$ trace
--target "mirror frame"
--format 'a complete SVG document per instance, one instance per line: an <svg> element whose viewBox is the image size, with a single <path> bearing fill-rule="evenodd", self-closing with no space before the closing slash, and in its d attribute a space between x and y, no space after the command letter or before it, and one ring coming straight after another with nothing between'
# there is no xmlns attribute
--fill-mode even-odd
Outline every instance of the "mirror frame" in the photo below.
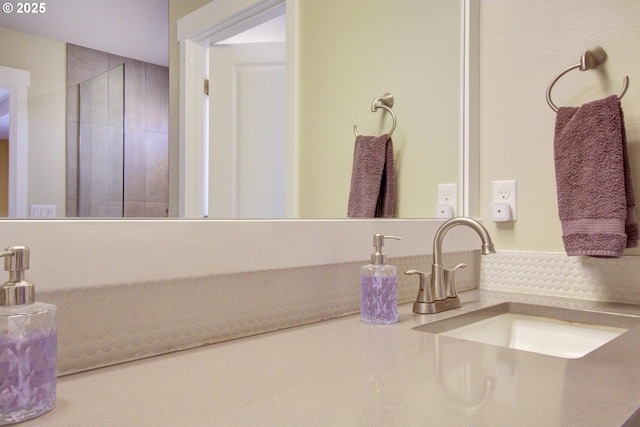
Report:
<svg viewBox="0 0 640 427"><path fill-rule="evenodd" d="M201 86L202 82L208 78L208 45L238 33L281 14L285 4L289 12L287 16L295 17L295 10L298 0L221 0L209 3L177 21L177 40L180 45L180 95L178 189L178 213L180 217L193 218L202 218L206 201L204 180L205 174L203 159L206 154L205 144L208 137L205 118L207 111ZM468 216L477 214L479 201L478 132L478 68L479 0L461 0L463 9L461 27L463 33L461 39L461 94L459 150L459 184L463 186L458 199L461 215ZM288 40L287 45L287 112L286 137L288 141L296 140L295 91L297 76L295 46ZM293 170L295 157L288 152L286 163L287 170ZM287 18L287 33L296 28L294 18ZM288 204L286 208L288 217L294 218L294 207ZM295 188L295 183L288 184Z"/></svg>

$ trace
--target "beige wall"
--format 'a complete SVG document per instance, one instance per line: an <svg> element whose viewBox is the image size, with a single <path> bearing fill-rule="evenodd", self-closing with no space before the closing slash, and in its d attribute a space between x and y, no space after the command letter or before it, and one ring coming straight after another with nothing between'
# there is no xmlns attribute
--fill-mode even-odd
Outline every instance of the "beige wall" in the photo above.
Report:
<svg viewBox="0 0 640 427"><path fill-rule="evenodd" d="M458 182L459 114L460 3L452 0L407 0L399 3L380 0L354 0L308 1L289 1L287 14L296 13L297 31L294 44L298 71L296 86L297 158L297 205L294 209L296 217L311 218L338 218L346 216L353 156L353 127L356 123L361 134L380 134L390 130L391 124L389 116L381 110L374 114L370 111L371 101L386 92L394 93L396 103L393 108L398 117L398 124L393 136L396 159L398 202L397 215L403 217L432 217L436 200L436 183ZM171 94L177 100L179 82L176 70L179 63L179 45L171 42ZM175 20L188 12L181 2L170 2L171 40L175 39ZM178 107L172 101L172 142L177 142ZM172 200L177 200L177 189L175 181L171 189ZM172 158L177 159L177 144L172 147ZM177 171L177 163L172 162L172 170Z"/></svg>
<svg viewBox="0 0 640 427"><path fill-rule="evenodd" d="M57 216L64 216L65 208L65 114L66 83L65 43L0 27L0 40L11 42L0 43L0 65L30 71L31 75L31 84L28 90L28 159L29 175L27 200L29 204L51 204L56 206Z"/></svg>
<svg viewBox="0 0 640 427"><path fill-rule="evenodd" d="M481 2L480 129L480 216L494 236L498 247L504 250L563 251L560 224L558 219L553 164L553 131L555 116L545 102L545 91L550 80L564 68L577 62L582 51L594 45L602 45L610 56L600 70L581 73L574 71L562 79L554 91L554 98L559 105L575 105L619 91L623 75L629 75L631 81L629 90L622 102L624 111L636 185L636 198L640 200L640 88L640 33L640 2L632 0L543 0L536 2L505 0L491 0ZM208 2L183 2L172 0L170 4L171 32L171 137L173 158L177 160L177 116L178 78L175 71L179 62L179 51L175 36L176 19ZM491 199L491 181L513 178L518 180L518 222L498 224L491 222L488 215ZM345 126L357 123L362 130L371 129L371 116L364 108L361 117L347 117ZM628 254L640 254L640 250L628 250ZM366 91L366 100L375 96ZM372 36L369 30L362 37ZM403 105L399 99L396 110Z"/></svg>
<svg viewBox="0 0 640 427"><path fill-rule="evenodd" d="M481 2L480 77L480 159L481 215L494 238L497 248L504 250L517 250L563 252L560 223L558 219L553 158L553 136L555 113L547 106L545 98L546 89L552 78L565 68L578 62L583 51L594 45L601 45L608 52L608 59L601 69L584 72L574 71L564 76L554 88L553 98L556 105L579 105L620 91L624 74L630 77L630 87L622 101L636 191L636 200L640 200L640 26L640 2L636 0L543 0L537 1L492 0ZM489 219L492 180L517 178L518 192L518 220L514 223L496 224ZM639 255L640 250L627 250L626 254Z"/></svg>
<svg viewBox="0 0 640 427"><path fill-rule="evenodd" d="M393 109L399 119L393 136L397 181L397 217L432 217L437 198L437 183L458 183L460 65L460 2L446 0L389 2L385 0L332 0L328 1L299 1L297 6L299 25L297 59L299 70L298 94L298 216L304 218L345 217L348 203L354 144L353 126L357 125L360 134L377 135L388 132L391 126L391 118L384 110L370 111L372 99L390 91L396 99Z"/></svg>

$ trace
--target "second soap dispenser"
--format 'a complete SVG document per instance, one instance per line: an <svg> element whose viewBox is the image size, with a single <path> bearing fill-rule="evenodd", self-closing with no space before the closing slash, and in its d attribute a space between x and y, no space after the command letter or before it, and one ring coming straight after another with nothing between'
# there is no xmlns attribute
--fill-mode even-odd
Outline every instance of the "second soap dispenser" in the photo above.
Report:
<svg viewBox="0 0 640 427"><path fill-rule="evenodd" d="M397 288L398 284L397 275L397 268L386 263L386 256L382 251L384 244L384 239L392 239L401 240L401 237L391 236L386 236L382 234L375 234L373 237L373 245L375 250L371 257L371 263L361 267L361 320L366 323L385 324L397 323Z"/></svg>
<svg viewBox="0 0 640 427"><path fill-rule="evenodd" d="M0 425L16 423L36 417L53 409L56 400L57 372L57 309L55 305L35 301L34 285L25 279L25 272L29 267L29 248L22 246L13 246L0 253L0 257L5 257L5 270L9 271L9 280L0 287Z"/></svg>

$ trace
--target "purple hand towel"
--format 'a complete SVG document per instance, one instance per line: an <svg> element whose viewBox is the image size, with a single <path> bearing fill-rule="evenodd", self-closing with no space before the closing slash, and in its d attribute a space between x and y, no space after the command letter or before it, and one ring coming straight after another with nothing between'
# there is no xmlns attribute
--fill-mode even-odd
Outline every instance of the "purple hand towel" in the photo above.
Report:
<svg viewBox="0 0 640 427"><path fill-rule="evenodd" d="M355 141L353 165L348 211L348 217L352 218L393 217L395 206L395 179L393 155L393 143L388 133L380 136L357 136Z"/></svg>
<svg viewBox="0 0 640 427"><path fill-rule="evenodd" d="M568 256L582 255L604 257L621 257L625 248L638 246L639 231L635 211L635 199L629 164L623 116L618 96L612 96L585 104L580 107L561 107L557 112L554 143L555 167L559 214L562 226L564 246Z"/></svg>

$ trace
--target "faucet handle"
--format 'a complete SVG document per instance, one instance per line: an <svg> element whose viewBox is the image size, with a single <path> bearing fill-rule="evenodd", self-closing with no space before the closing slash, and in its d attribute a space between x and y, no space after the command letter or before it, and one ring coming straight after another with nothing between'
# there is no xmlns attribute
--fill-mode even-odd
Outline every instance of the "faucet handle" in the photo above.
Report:
<svg viewBox="0 0 640 427"><path fill-rule="evenodd" d="M451 269L444 269L444 278L447 298L454 298L458 296L455 289L455 271L459 269L467 267L467 264L461 263Z"/></svg>
<svg viewBox="0 0 640 427"><path fill-rule="evenodd" d="M417 297L416 301L419 303L426 303L434 301L433 290L431 286L430 278L431 274L416 270L408 270L404 272L407 275L419 275L419 288Z"/></svg>

